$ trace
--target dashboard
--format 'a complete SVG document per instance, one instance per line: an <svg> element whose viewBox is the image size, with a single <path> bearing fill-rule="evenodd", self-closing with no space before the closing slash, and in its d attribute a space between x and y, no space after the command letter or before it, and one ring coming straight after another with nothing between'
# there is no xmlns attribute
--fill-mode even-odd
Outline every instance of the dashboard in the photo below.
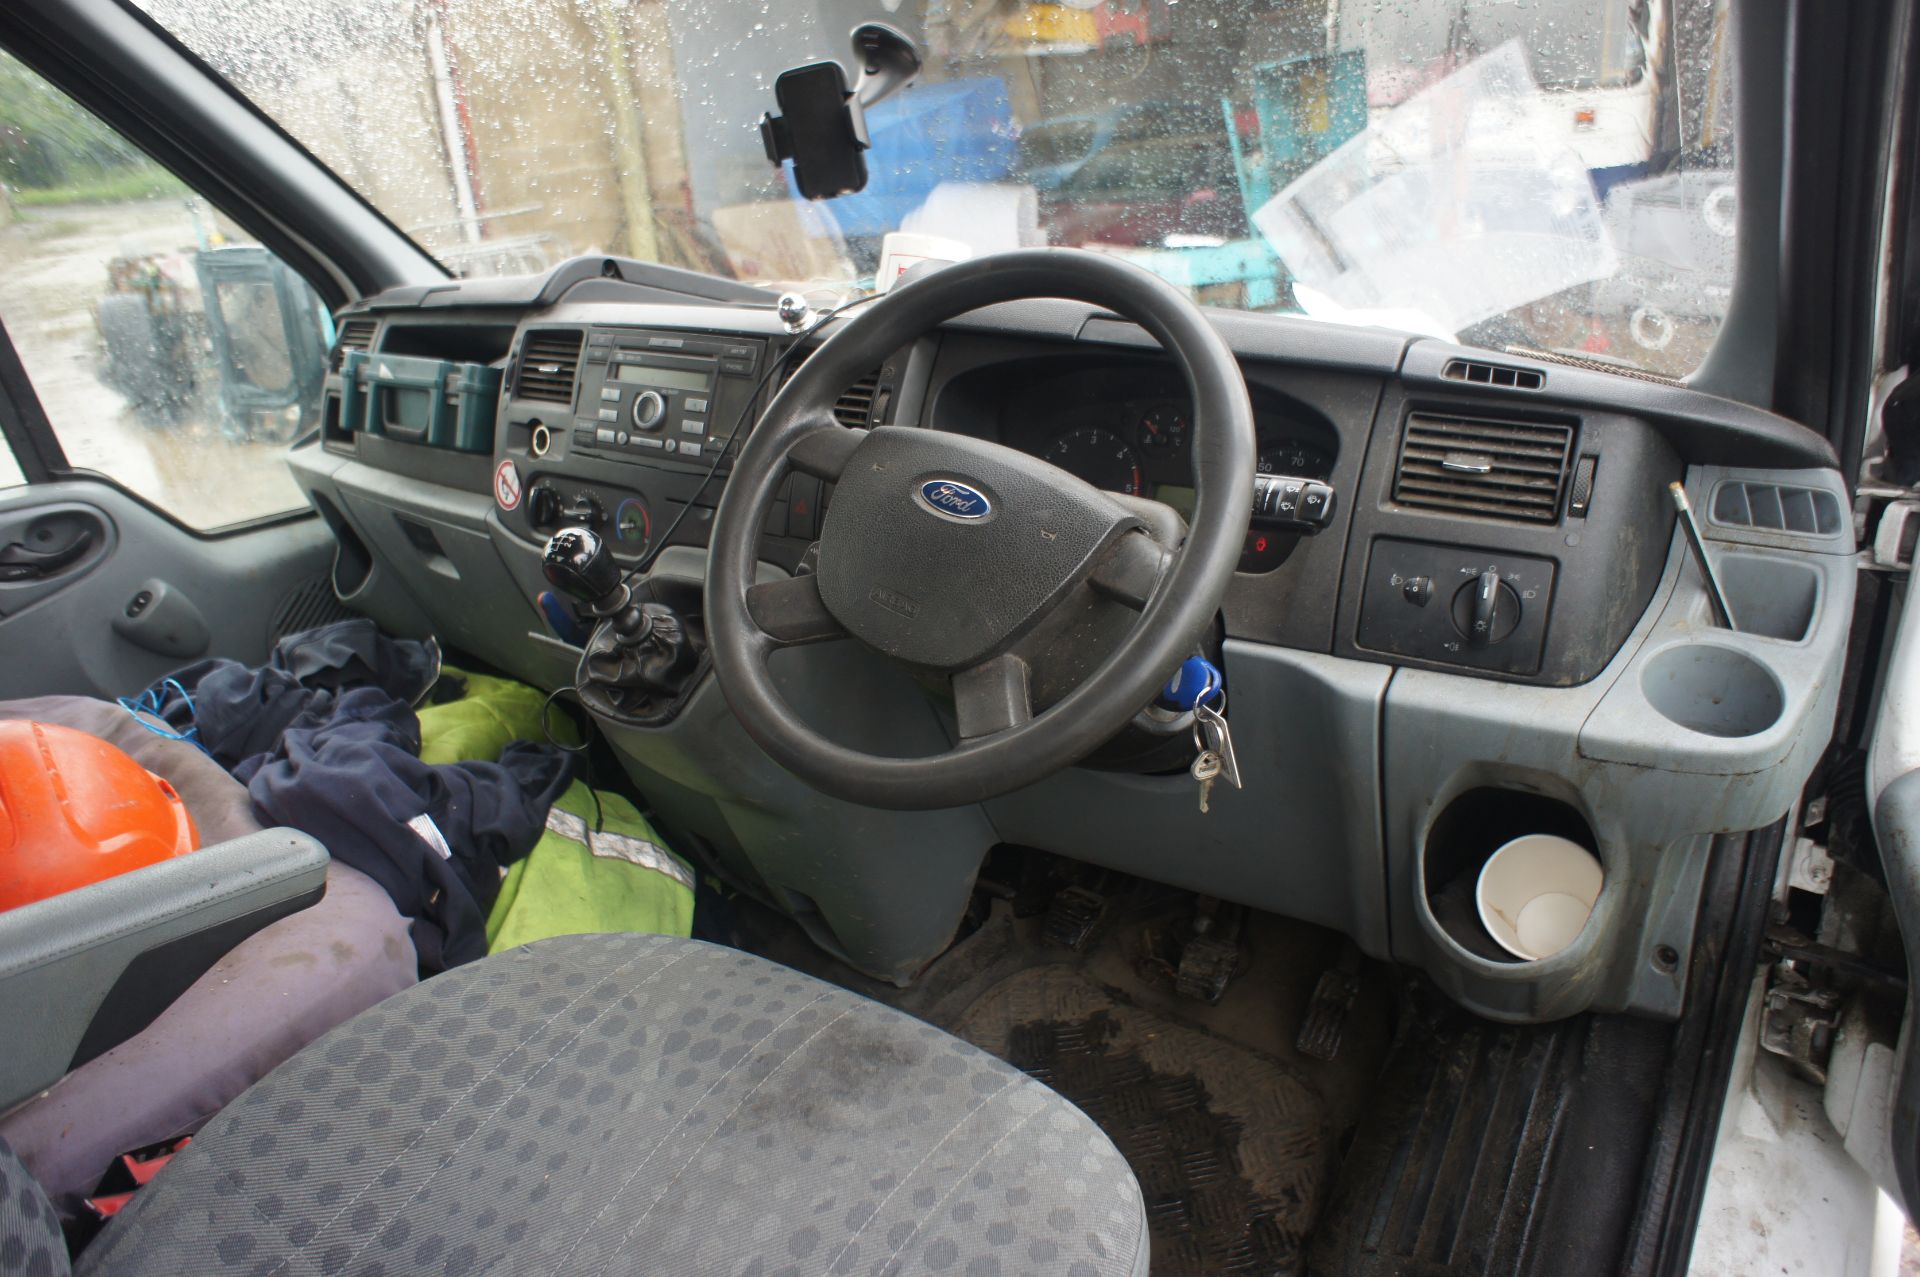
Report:
<svg viewBox="0 0 1920 1277"><path fill-rule="evenodd" d="M1417 963L1465 1005L1506 1020L1546 1019L1591 1007L1672 1014L1687 972L1650 954L1691 954L1703 830L1758 829L1787 811L1828 741L1853 594L1849 498L1826 440L1773 414L1687 388L1389 332L1213 310L1208 317L1240 361L1254 411L1259 459L1243 555L1214 634L1231 697L1235 747L1250 783L1200 815L1184 768L1128 770L1093 760L973 809L875 813L819 796L777 766L744 735L708 674L656 723L598 722L662 826L707 851L724 877L798 919L820 943L877 978L907 981L953 934L985 851L999 841L1035 847L1340 929L1369 953ZM571 686L583 653L554 630L540 604L542 545L559 527L590 526L696 610L713 521L740 441L805 354L759 291L614 259L585 258L528 279L453 282L369 298L342 313L320 437L290 454L294 476L336 536L335 594L396 633L434 633L462 656L548 689ZM845 425L950 431L1024 450L1108 491L1192 509L1195 431L1183 382L1142 329L1079 303L1035 299L964 316L912 341L844 390L833 413ZM1451 902L1492 849L1483 834L1534 819L1594 847L1613 901L1566 959L1505 965L1482 953ZM871 753L905 756L948 748L953 725L926 689L856 643L781 651L783 695L824 734ZM790 475L760 530L763 574L800 571L833 511L833 487ZM1717 629L1678 533L1667 485L1686 484L1746 630Z"/></svg>
<svg viewBox="0 0 1920 1277"><path fill-rule="evenodd" d="M1803 464L1823 458L1825 443L1769 415L1687 390L1491 356L1376 330L1346 330L1284 317L1222 315L1240 355L1255 416L1259 465L1242 559L1223 609L1223 635L1343 657L1552 686L1580 685L1605 667L1653 596L1674 523L1664 490L1694 459ZM526 553L563 525L594 526L629 563L668 545L704 546L738 439L804 355L766 306L704 302L562 270L515 298L494 281L377 302L344 316L321 448L385 471L492 496L491 519ZM843 393L834 414L849 427L914 426L987 438L1042 458L1102 489L1192 511L1194 424L1184 383L1139 329L1070 303L1030 303L1021 321L962 320L901 350ZM797 474L789 479L765 525L764 558L791 570L831 515L832 488ZM1476 621L1461 586L1497 568L1496 615ZM411 550L453 563L418 520L405 524ZM447 386L442 411L404 397ZM522 571L519 591L528 606L539 585ZM495 400L452 388L498 385Z"/></svg>

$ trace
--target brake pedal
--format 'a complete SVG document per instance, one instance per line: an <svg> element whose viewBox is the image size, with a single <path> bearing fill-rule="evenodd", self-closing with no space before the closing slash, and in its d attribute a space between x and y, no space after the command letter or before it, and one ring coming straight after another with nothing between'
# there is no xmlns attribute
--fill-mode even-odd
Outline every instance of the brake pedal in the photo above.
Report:
<svg viewBox="0 0 1920 1277"><path fill-rule="evenodd" d="M1085 952L1096 937L1106 917L1107 902L1104 896L1081 886L1068 886L1056 893L1051 900L1042 929L1042 936L1046 943L1075 952Z"/></svg>
<svg viewBox="0 0 1920 1277"><path fill-rule="evenodd" d="M1198 897L1191 935L1183 946L1174 975L1174 989L1182 996L1217 1006L1241 962L1240 934L1243 912L1240 908L1209 897Z"/></svg>
<svg viewBox="0 0 1920 1277"><path fill-rule="evenodd" d="M1198 937L1189 941L1183 949L1174 980L1176 992L1182 996L1214 1005L1218 1004L1239 964L1239 947L1235 942L1207 937Z"/></svg>

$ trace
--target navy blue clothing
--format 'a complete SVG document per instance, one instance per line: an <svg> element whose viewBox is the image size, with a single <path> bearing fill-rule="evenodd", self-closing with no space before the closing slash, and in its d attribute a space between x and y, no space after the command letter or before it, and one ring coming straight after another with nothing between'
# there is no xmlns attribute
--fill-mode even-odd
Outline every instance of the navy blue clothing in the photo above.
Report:
<svg viewBox="0 0 1920 1277"><path fill-rule="evenodd" d="M314 726L330 718L335 695L345 688L376 687L403 704L416 704L439 676L438 650L429 643L386 637L370 619L355 618L289 636L277 643L266 666L251 667L223 658L206 659L177 671L147 692L160 717L179 733L197 727L196 741L231 771L250 758L271 753L286 730L297 725Z"/></svg>
<svg viewBox="0 0 1920 1277"><path fill-rule="evenodd" d="M322 841L332 856L376 879L408 918L423 971L439 971L486 955L485 920L507 865L529 853L542 834L549 807L571 781L572 757L551 746L522 741L509 745L499 761L430 765L419 760L419 723L410 704L433 683L439 660L431 647L383 637L367 622L353 621L291 637L276 648L271 665L253 671L230 661L205 661L172 676L188 693L156 687L167 720L177 731L197 726L201 742L246 786L262 823L299 829Z"/></svg>

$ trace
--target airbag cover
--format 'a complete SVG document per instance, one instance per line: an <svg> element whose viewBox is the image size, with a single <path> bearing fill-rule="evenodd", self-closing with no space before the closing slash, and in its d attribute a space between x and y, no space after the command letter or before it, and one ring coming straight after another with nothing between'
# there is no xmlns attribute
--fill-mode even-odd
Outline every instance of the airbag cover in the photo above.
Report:
<svg viewBox="0 0 1920 1277"><path fill-rule="evenodd" d="M1090 571L1101 549L1141 521L1092 486L1040 460L991 442L907 427L876 428L850 459L838 483L822 529L818 585L827 608L851 634L895 659L943 670L965 669L1006 648Z"/></svg>

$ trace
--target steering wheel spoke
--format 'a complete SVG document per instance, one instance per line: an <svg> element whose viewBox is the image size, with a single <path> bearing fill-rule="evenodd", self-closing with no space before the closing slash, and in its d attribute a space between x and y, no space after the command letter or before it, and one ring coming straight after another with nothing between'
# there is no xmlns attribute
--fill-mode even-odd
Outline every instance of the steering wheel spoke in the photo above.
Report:
<svg viewBox="0 0 1920 1277"><path fill-rule="evenodd" d="M746 592L747 607L755 625L774 646L793 646L830 641L847 637L847 633L827 608L821 596L817 574L808 574L754 584Z"/></svg>
<svg viewBox="0 0 1920 1277"><path fill-rule="evenodd" d="M868 437L868 431L843 426L829 416L799 436L788 455L788 460L795 470L826 482L837 482L845 472L849 460Z"/></svg>
<svg viewBox="0 0 1920 1277"><path fill-rule="evenodd" d="M1139 531L1121 536L1110 546L1089 577L1089 582L1096 590L1136 611L1143 611L1152 597L1172 557L1149 536Z"/></svg>
<svg viewBox="0 0 1920 1277"><path fill-rule="evenodd" d="M1033 718L1030 683L1030 669L1024 660L1011 654L1003 654L952 675L951 684L960 736L964 740L987 736L1026 724Z"/></svg>

